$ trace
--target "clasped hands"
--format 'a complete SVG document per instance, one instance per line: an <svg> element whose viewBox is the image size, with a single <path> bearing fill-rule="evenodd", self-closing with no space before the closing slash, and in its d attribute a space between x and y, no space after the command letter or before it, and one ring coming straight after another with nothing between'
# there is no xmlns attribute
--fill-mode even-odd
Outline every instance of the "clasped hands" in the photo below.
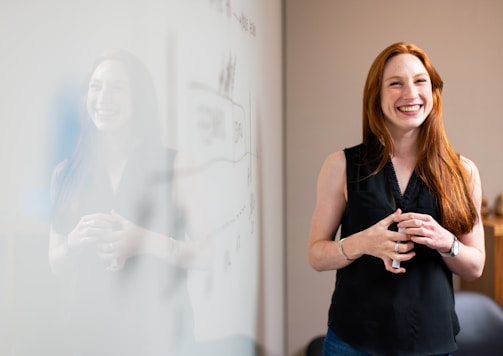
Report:
<svg viewBox="0 0 503 356"><path fill-rule="evenodd" d="M368 229L366 244L366 254L379 258L384 262L386 270L395 273L403 273L407 270L403 267L394 268L392 265L393 260L401 262L411 260L416 254L413 249L415 243L420 244L439 251L448 251L452 243L452 234L438 223L434 218L427 214L423 214L412 212L402 213L401 209L397 209L394 213L384 218ZM389 226L396 223L400 232L389 230Z"/></svg>
<svg viewBox="0 0 503 356"><path fill-rule="evenodd" d="M68 245L71 250L76 251L80 251L86 249L94 249L97 257L104 260L107 265L106 270L119 270L123 268L126 260L137 253L139 246L139 238L141 235L141 228L125 218L113 211L109 214L103 213L95 213L82 216L74 229L68 236Z"/></svg>

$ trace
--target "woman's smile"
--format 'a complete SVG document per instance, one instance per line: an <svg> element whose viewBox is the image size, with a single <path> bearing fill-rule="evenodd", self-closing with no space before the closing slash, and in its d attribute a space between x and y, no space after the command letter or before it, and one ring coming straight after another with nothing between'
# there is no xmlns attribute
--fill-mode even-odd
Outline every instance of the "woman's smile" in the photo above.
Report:
<svg viewBox="0 0 503 356"><path fill-rule="evenodd" d="M131 122L132 108L131 87L130 80L123 65L118 61L108 60L101 63L92 74L88 90L88 97L87 102L88 112L95 125L98 130L116 130Z"/></svg>
<svg viewBox="0 0 503 356"><path fill-rule="evenodd" d="M412 112L416 112L420 110L422 106L422 105L417 104L415 105L399 106L397 109L402 112L410 113Z"/></svg>

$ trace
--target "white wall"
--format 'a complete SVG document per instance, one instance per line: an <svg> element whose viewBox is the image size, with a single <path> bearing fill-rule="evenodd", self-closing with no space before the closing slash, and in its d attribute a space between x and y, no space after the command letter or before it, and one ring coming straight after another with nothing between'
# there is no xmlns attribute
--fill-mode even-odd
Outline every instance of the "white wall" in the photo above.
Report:
<svg viewBox="0 0 503 356"><path fill-rule="evenodd" d="M145 1L95 0L79 1L49 0L6 2L0 3L0 42L2 46L0 69L2 75L0 115L3 125L0 135L1 165L3 174L0 178L0 327L0 355L14 355L14 351L44 346L56 342L49 326L59 305L55 283L50 274L47 259L48 231L48 190L50 174L55 164L67 154L57 143L61 138L61 116L85 75L93 60L104 48L119 47L132 51L147 64L155 80L165 129L164 136L169 144L199 156L198 165L192 168L211 189L197 201L208 206L207 215L212 219L211 232L217 241L218 256L225 256L218 267L230 262L231 268L211 270L215 288L206 295L199 293L195 298L197 338L204 340L237 334L249 337L255 341L264 355L283 355L285 343L284 327L283 174L283 160L282 53L281 0L183 1ZM225 139L221 145L203 146L198 135L206 133L196 124L206 118L197 114L197 106L202 104L224 111ZM235 125L239 126L241 135L233 142ZM192 280L192 290L198 291L198 275Z"/></svg>
<svg viewBox="0 0 503 356"><path fill-rule="evenodd" d="M369 66L377 54L385 47L393 42L404 41L415 43L427 52L444 80L444 117L448 136L457 150L475 161L480 170L485 195L491 204L502 190L503 160L498 158L502 149L503 113L498 109L503 93L503 43L501 39L503 32L503 3L497 0L428 0L420 2L387 0L379 1L367 0L349 1L316 0L312 1L286 0L285 4L286 38L286 193L287 277L288 355L300 355L311 337L326 332L327 313L334 281L334 272L315 273L307 264L306 245L311 216L315 201L315 184L323 160L330 152L361 142L361 101L363 86Z"/></svg>

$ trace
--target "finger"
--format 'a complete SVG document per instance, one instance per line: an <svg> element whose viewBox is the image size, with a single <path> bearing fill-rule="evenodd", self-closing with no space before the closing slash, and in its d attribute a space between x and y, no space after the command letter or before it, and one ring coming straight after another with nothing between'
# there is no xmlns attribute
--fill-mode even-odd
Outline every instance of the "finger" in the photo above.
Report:
<svg viewBox="0 0 503 356"><path fill-rule="evenodd" d="M396 211L384 218L384 219L380 221L387 226L389 226L396 222L398 218L401 214L401 209L397 209Z"/></svg>
<svg viewBox="0 0 503 356"><path fill-rule="evenodd" d="M412 240L415 244L416 243L430 247L431 247L432 243L431 245L432 239L429 237L425 236L413 235L415 236L411 236L411 242Z"/></svg>
<svg viewBox="0 0 503 356"><path fill-rule="evenodd" d="M399 222L410 221L413 227L416 223L418 221L423 221L427 222L431 215L414 212L406 212L408 213L404 213L399 216ZM413 223L412 221L417 221Z"/></svg>
<svg viewBox="0 0 503 356"><path fill-rule="evenodd" d="M109 227L105 227L100 223L93 220L82 220L77 226L76 230L81 237L82 238L92 237L96 238L99 237L108 231L111 231Z"/></svg>
<svg viewBox="0 0 503 356"><path fill-rule="evenodd" d="M110 260L114 259L118 257L116 250L108 246L102 246L98 251L97 253L98 257L99 257L104 260Z"/></svg>
<svg viewBox="0 0 503 356"><path fill-rule="evenodd" d="M413 224L417 226L415 226L404 228L398 228L403 230L410 238L408 239L410 239L415 236L424 237L429 237L430 233L429 229L427 228L426 223L422 223L417 221Z"/></svg>
<svg viewBox="0 0 503 356"><path fill-rule="evenodd" d="M102 242L105 243L112 243L116 244L123 240L124 236L124 232L121 230L115 230L117 231L112 231L102 236Z"/></svg>
<svg viewBox="0 0 503 356"><path fill-rule="evenodd" d="M104 220L113 221L113 218L111 214L105 213L91 213L93 214L88 214L84 216L83 215L83 219L88 220Z"/></svg>
<svg viewBox="0 0 503 356"><path fill-rule="evenodd" d="M417 232L426 229L428 222L428 220L414 215L413 218L407 219L403 219L405 215L400 215L400 221L396 224L399 229L399 232L401 228L402 229L409 234L417 234Z"/></svg>
<svg viewBox="0 0 503 356"><path fill-rule="evenodd" d="M386 270L393 273L397 274L406 272L406 270L403 266L402 262L408 261L414 257L415 253L413 252L409 252L411 253L404 254L400 254L396 253L393 258L389 259L385 262Z"/></svg>
<svg viewBox="0 0 503 356"><path fill-rule="evenodd" d="M121 258L116 258L112 260L111 260L107 266L105 270L107 271L114 272L122 270L124 268L125 260Z"/></svg>
<svg viewBox="0 0 503 356"><path fill-rule="evenodd" d="M69 238L68 242L70 246L74 247L78 247L90 245L96 243L97 239L93 236L79 236L81 237L77 237Z"/></svg>
<svg viewBox="0 0 503 356"><path fill-rule="evenodd" d="M114 226L112 222L111 221L97 220L93 220L87 225L90 227L104 230L108 231L112 231Z"/></svg>
<svg viewBox="0 0 503 356"><path fill-rule="evenodd" d="M392 251L397 254L403 255L413 251L414 247L414 243L409 240L404 240L402 241L398 240L394 241L394 242Z"/></svg>
<svg viewBox="0 0 503 356"><path fill-rule="evenodd" d="M100 229L93 228L86 224L79 224L71 233L68 238L69 242L80 244L84 243L93 242L99 237L100 233Z"/></svg>
<svg viewBox="0 0 503 356"><path fill-rule="evenodd" d="M393 253L392 256L392 260L396 260L398 262L403 262L411 260L417 254L413 251L408 251L410 252L397 253Z"/></svg>
<svg viewBox="0 0 503 356"><path fill-rule="evenodd" d="M413 242L409 241L406 242L401 244L400 250L401 248L401 251L402 249L401 254L407 254L413 251L414 247L415 246Z"/></svg>
<svg viewBox="0 0 503 356"><path fill-rule="evenodd" d="M390 243L392 247L391 250L393 250L395 246L395 242L402 244L400 245L405 244L411 241L411 236L405 232L400 231L391 231L390 229L387 233L389 234L388 238ZM401 251L404 248L400 248Z"/></svg>
<svg viewBox="0 0 503 356"><path fill-rule="evenodd" d="M86 234L94 236L99 235L113 231L113 220L111 216L106 214L92 214L86 216L81 219L79 225Z"/></svg>
<svg viewBox="0 0 503 356"><path fill-rule="evenodd" d="M404 273L406 272L406 269L402 267L395 268L392 264L392 259L385 261L385 266L387 271L397 274Z"/></svg>
<svg viewBox="0 0 503 356"><path fill-rule="evenodd" d="M103 252L108 253L117 253L122 247L122 242L119 240L106 240L104 239L100 245L100 248Z"/></svg>
<svg viewBox="0 0 503 356"><path fill-rule="evenodd" d="M80 236L80 240L84 240L84 239L88 241L96 242L100 241L111 232L110 228L103 229L105 228L87 227L83 229L81 229L79 234Z"/></svg>

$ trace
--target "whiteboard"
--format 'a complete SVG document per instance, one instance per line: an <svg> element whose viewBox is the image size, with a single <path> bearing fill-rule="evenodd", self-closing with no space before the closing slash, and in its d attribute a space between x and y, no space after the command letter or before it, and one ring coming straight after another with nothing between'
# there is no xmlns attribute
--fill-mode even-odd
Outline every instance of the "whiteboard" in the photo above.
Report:
<svg viewBox="0 0 503 356"><path fill-rule="evenodd" d="M79 134L71 113L78 100L78 92L94 58L105 48L123 48L137 55L149 67L157 91L164 143L190 158L177 173L186 188L184 197L187 229L210 240L214 252L210 267L190 271L188 281L194 316L196 340L218 354L220 340L233 340L225 345L230 354L254 354L259 349L281 354L283 346L282 181L281 1L228 0L148 1L93 0L74 2L51 0L42 2L10 2L0 5L0 41L6 50L0 59L3 80L0 111L5 128L0 135L1 165L6 173L1 179L1 197L9 203L0 205L0 312L4 317L0 321L0 355L19 355L37 350L37 354L53 355L58 343L53 326L54 315L60 307L57 284L52 275L47 258L49 222L49 196L50 175L56 164L70 154Z"/></svg>

